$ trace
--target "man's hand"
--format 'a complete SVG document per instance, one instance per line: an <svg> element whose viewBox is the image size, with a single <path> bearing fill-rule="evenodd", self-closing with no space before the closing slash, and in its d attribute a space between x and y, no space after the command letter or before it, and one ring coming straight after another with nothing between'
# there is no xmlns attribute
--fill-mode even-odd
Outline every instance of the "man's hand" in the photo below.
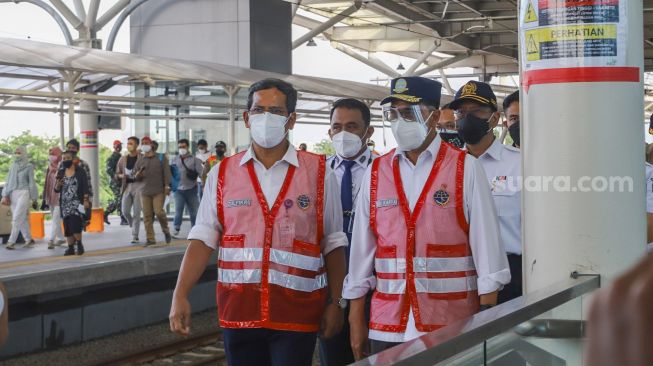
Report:
<svg viewBox="0 0 653 366"><path fill-rule="evenodd" d="M358 361L363 359L369 356L370 352L369 348L368 335L368 328L365 320L352 322L351 316L350 318L350 340L351 346L355 360Z"/></svg>
<svg viewBox="0 0 653 366"><path fill-rule="evenodd" d="M170 330L174 333L184 336L188 336L190 333L191 306L187 298L185 297L175 295L173 298L169 318L170 326Z"/></svg>
<svg viewBox="0 0 653 366"><path fill-rule="evenodd" d="M588 341L585 350L584 365L601 366L621 365L638 366L653 365L653 348L650 343L653 338L653 274L653 255L649 255L645 260L603 289L599 290L595 296L590 308L587 331Z"/></svg>
<svg viewBox="0 0 653 366"><path fill-rule="evenodd" d="M341 308L334 304L330 302L327 306L324 313L321 324L321 336L323 339L327 339L331 338L337 334L341 331L344 324L344 312Z"/></svg>
<svg viewBox="0 0 653 366"><path fill-rule="evenodd" d="M9 206L11 203L10 198L7 196L6 196L2 198L1 203L3 205Z"/></svg>

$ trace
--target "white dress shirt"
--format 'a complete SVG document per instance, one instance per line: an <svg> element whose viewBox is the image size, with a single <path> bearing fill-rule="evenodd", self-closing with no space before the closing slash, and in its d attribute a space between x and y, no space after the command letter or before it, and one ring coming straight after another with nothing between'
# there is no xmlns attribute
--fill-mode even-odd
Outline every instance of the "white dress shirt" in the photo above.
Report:
<svg viewBox="0 0 653 366"><path fill-rule="evenodd" d="M203 197L200 203L195 225L191 230L188 237L189 240L198 240L214 250L218 247L223 229L218 219L216 197L218 179L219 163L209 171ZM324 236L320 244L324 256L338 247L343 247L348 245L347 237L342 230L343 223L339 186L332 170L327 165L324 184ZM288 150L281 160L277 161L273 166L268 169L257 159L251 146L239 162L241 166L252 160L254 165L256 175L269 207L273 205L280 191L289 166L300 167L295 147L290 143Z"/></svg>
<svg viewBox="0 0 653 366"><path fill-rule="evenodd" d="M478 277L478 294L485 294L500 290L502 286L510 282L510 271L504 247L500 240L498 221L492 198L486 180L486 175L480 163L474 157L467 155L465 159L463 190L464 212L469 226L469 240ZM356 205L356 214L354 222L349 271L344 283L343 297L347 299L356 299L366 295L368 291L375 288L376 280L373 273L376 244L376 237L369 225L370 215L370 189L371 167L364 174L362 186ZM399 165L405 194L412 211L427 180L441 144L441 139L438 135L428 148L418 158L415 166L404 156L404 152L397 150L394 155L399 156ZM418 337L424 334L416 329L412 309L410 310L406 333L385 332L371 329L368 338L388 342L404 342Z"/></svg>
<svg viewBox="0 0 653 366"><path fill-rule="evenodd" d="M355 160L356 163L351 167L353 185L352 190L354 202L355 202L357 194L360 190L361 183L365 172L373 159L371 151L365 148L365 152ZM342 179L346 169L342 162L346 160L336 154L328 159L327 163L334 171L339 186L341 186Z"/></svg>
<svg viewBox="0 0 653 366"><path fill-rule="evenodd" d="M521 219L521 185L519 181L521 177L521 157L520 150L511 146L503 145L496 137L492 144L478 159L485 171L498 215L501 238L508 254L522 255Z"/></svg>

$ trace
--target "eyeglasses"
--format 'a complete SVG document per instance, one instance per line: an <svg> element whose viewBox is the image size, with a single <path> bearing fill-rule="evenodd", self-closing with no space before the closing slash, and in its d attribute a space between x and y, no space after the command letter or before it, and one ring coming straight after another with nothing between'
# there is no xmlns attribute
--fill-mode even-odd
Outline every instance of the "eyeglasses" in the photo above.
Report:
<svg viewBox="0 0 653 366"><path fill-rule="evenodd" d="M418 121L421 117L421 110L419 105L410 105L412 106L399 108L389 106L383 107L383 118L385 122L396 122L400 117L403 121L410 122L414 122Z"/></svg>
<svg viewBox="0 0 653 366"><path fill-rule="evenodd" d="M252 115L257 115L262 114L266 112L277 115L281 116L285 116L287 115L287 111L285 109L276 107L265 108L263 107L254 107L249 110L249 114Z"/></svg>
<svg viewBox="0 0 653 366"><path fill-rule="evenodd" d="M469 114L479 117L478 114L481 113L490 113L493 111L489 108L485 107L477 107L479 108L467 109L459 109L454 111L454 116L456 120L461 119L465 117Z"/></svg>

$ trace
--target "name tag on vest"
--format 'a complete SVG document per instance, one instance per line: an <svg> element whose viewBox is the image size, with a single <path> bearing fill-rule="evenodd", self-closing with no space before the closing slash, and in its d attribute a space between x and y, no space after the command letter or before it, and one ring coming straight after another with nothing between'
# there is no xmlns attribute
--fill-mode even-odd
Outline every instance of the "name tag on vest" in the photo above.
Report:
<svg viewBox="0 0 653 366"><path fill-rule="evenodd" d="M228 208L240 207L251 206L251 200L249 199L240 199L236 200L228 200L226 206Z"/></svg>
<svg viewBox="0 0 653 366"><path fill-rule="evenodd" d="M394 198L390 199L381 199L377 200L377 208L390 207L397 206L398 204L398 199Z"/></svg>

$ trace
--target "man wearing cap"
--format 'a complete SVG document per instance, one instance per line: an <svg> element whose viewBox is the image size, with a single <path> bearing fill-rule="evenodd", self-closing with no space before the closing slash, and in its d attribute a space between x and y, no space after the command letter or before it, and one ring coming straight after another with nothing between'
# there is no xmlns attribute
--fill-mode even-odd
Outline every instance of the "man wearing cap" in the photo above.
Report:
<svg viewBox="0 0 653 366"><path fill-rule="evenodd" d="M206 182L206 179L211 169L219 163L226 157L226 153L227 147L225 141L217 141L214 147L214 154L209 157L204 164L204 166L201 178L202 182L202 186L203 188Z"/></svg>
<svg viewBox="0 0 653 366"><path fill-rule="evenodd" d="M213 251L218 249L217 299L220 325L222 329L228 365L311 366L318 332L326 339L340 332L344 319L341 295L346 267L344 249L348 241L342 230L342 212L337 181L324 156L296 150L286 137L295 125L297 92L289 83L276 79L266 79L253 84L249 89L247 105L243 118L252 138L252 143L248 150L225 159L210 172L195 226L189 235L190 243L183 260L172 302L170 317L171 330L183 335L189 334L191 310L187 295L203 273Z"/></svg>
<svg viewBox="0 0 653 366"><path fill-rule="evenodd" d="M453 110L450 108L449 104L443 105L440 110L440 115L437 127L438 133L442 140L458 148L463 148L464 144L459 137L456 127L456 123Z"/></svg>
<svg viewBox="0 0 653 366"><path fill-rule="evenodd" d="M494 136L493 129L497 126L500 116L497 107L496 97L489 84L475 81L469 81L459 89L450 105L454 112L460 137L466 144L467 152L478 159L483 166L487 177L499 220L500 231L502 243L507 251L512 281L499 293L499 304L522 295L522 263L521 216L521 163L520 150L514 147L503 145L499 139Z"/></svg>
<svg viewBox="0 0 653 366"><path fill-rule="evenodd" d="M377 158L366 172L356 205L349 270L342 296L350 300L350 319L352 349L357 360L365 357L367 338L371 339L371 352L375 353L442 327L496 304L497 291L510 280L509 268L499 234L497 218L483 169L476 159L447 143L443 143L437 132L441 86L439 82L419 77L405 77L391 81L392 94L382 102L384 123L389 124L398 145L397 149ZM373 288L369 328L364 315L365 294Z"/></svg>
<svg viewBox="0 0 653 366"><path fill-rule="evenodd" d="M330 115L330 128L328 132L336 153L327 160L327 165L334 171L340 187L340 199L342 207L343 229L347 236L350 246L354 212L354 207L364 174L374 158L371 151L367 148L366 143L373 133L375 128L371 124L371 113L369 107L361 101L350 98L345 98L334 101ZM353 363L354 359L350 344L348 323L346 319L342 331L331 339L320 339L320 365L329 366L347 365ZM345 310L345 315L348 315L347 304L344 300L341 305ZM346 250L346 259L349 260L349 246Z"/></svg>
<svg viewBox="0 0 653 366"><path fill-rule="evenodd" d="M115 140L113 143L113 152L107 160L106 163L106 174L108 175L110 183L110 188L112 192L113 196L109 202L104 215L104 220L106 224L111 225L107 217L117 210L121 218L121 225L126 221L122 215L121 204L121 182L116 178L117 164L121 157L122 148L122 144L120 140Z"/></svg>

